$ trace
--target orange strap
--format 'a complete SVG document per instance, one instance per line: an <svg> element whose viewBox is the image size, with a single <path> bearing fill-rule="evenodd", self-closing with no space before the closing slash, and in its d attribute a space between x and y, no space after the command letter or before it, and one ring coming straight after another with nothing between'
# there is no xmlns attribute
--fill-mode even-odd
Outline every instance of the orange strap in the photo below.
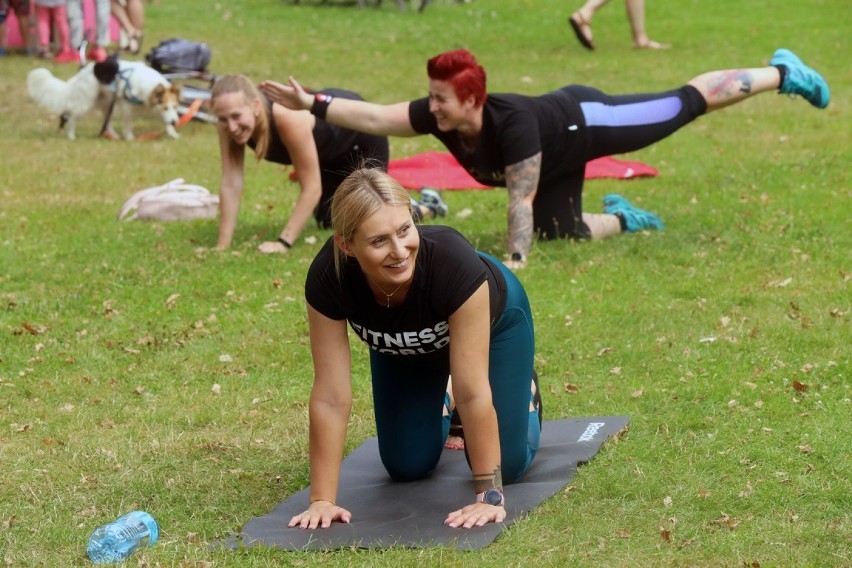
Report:
<svg viewBox="0 0 852 568"><path fill-rule="evenodd" d="M180 118L177 125L178 128L186 124L191 121L203 103L203 99L195 99L188 108L185 114L182 116Z"/></svg>
<svg viewBox="0 0 852 568"><path fill-rule="evenodd" d="M181 117L175 127L179 128L191 121L203 103L203 99L195 99L188 108L185 114ZM164 132L160 132L150 133L136 136L136 140L149 140L158 138L164 134ZM116 140L118 139L111 135L105 130L102 135L112 140Z"/></svg>

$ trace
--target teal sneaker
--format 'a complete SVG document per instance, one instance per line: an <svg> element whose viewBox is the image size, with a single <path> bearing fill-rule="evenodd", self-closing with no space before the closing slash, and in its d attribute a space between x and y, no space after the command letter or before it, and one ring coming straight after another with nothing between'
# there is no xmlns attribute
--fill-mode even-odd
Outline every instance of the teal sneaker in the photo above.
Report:
<svg viewBox="0 0 852 568"><path fill-rule="evenodd" d="M632 205L627 199L620 195L614 194L605 195L603 202L604 206L604 213L618 216L622 220L622 225L627 232L633 232L650 229L663 230L664 224L660 218L652 213L638 208Z"/></svg>
<svg viewBox="0 0 852 568"><path fill-rule="evenodd" d="M445 216L448 212L448 205L442 200L440 191L426 187L425 187L420 190L420 197L419 204L429 209L435 218Z"/></svg>
<svg viewBox="0 0 852 568"><path fill-rule="evenodd" d="M423 219L423 215L421 211L419 202L412 197L410 197L410 207L413 220L416 223L420 223Z"/></svg>
<svg viewBox="0 0 852 568"><path fill-rule="evenodd" d="M783 66L786 70L786 74L782 83L778 90L779 94L799 95L805 98L809 103L818 108L822 109L828 106L830 99L830 91L827 83L823 77L817 72L803 63L799 57L789 50L781 48L775 51L770 62L770 66Z"/></svg>

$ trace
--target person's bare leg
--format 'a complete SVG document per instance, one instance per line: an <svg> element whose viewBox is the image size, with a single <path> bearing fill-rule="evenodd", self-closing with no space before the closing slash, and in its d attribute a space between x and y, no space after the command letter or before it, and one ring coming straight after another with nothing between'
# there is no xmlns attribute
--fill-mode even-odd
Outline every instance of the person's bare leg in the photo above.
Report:
<svg viewBox="0 0 852 568"><path fill-rule="evenodd" d="M127 0L126 5L126 11L134 27L141 33L144 27L144 6L142 0Z"/></svg>
<svg viewBox="0 0 852 568"><path fill-rule="evenodd" d="M587 0L583 6L576 12L588 23L590 23L597 11L610 1L608 0Z"/></svg>
<svg viewBox="0 0 852 568"><path fill-rule="evenodd" d="M583 213L582 216L583 220L588 227L593 240L598 240L616 235L622 233L621 223L619 219L616 215Z"/></svg>
<svg viewBox="0 0 852 568"><path fill-rule="evenodd" d="M129 37L136 33L136 29L132 22L128 13L123 5L117 0L111 0L110 7L112 16L116 18L121 27Z"/></svg>
<svg viewBox="0 0 852 568"><path fill-rule="evenodd" d="M29 55L37 53L38 34L36 24L36 12L32 3L31 6L31 14L22 16L15 13L18 22L19 32L22 42L22 46L25 53ZM13 10L10 5L9 10Z"/></svg>
<svg viewBox="0 0 852 568"><path fill-rule="evenodd" d="M626 9L633 36L634 47L641 49L666 49L670 47L668 44L663 44L652 40L648 37L645 26L645 7L644 0L625 0Z"/></svg>
<svg viewBox="0 0 852 568"><path fill-rule="evenodd" d="M710 72L697 76L687 83L696 88L704 98L707 103L707 113L739 102L759 93L778 90L781 78L779 70L775 67L769 67L725 70Z"/></svg>
<svg viewBox="0 0 852 568"><path fill-rule="evenodd" d="M126 0L126 9L128 16L136 31L130 38L129 43L129 50L133 53L140 53L143 38L144 16L144 6L142 0Z"/></svg>

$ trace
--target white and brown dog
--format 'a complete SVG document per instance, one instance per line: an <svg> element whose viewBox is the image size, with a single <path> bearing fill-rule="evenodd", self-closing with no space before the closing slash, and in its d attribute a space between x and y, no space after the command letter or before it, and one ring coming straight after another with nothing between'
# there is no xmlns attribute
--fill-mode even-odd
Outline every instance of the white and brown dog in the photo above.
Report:
<svg viewBox="0 0 852 568"><path fill-rule="evenodd" d="M116 137L111 125L111 115L117 111L122 119L122 135L125 140L133 140L132 120L135 108L141 106L157 113L163 122L168 136L177 139L179 135L175 128L179 120L178 106L180 97L180 86L172 84L159 72L141 62L117 61L111 58L101 63L88 63L66 82L58 78L45 68L37 68L30 71L27 80L27 88L32 99L41 107L51 113L61 117L60 127L65 127L69 139L75 139L77 120L96 107L103 111L105 118L104 131Z"/></svg>

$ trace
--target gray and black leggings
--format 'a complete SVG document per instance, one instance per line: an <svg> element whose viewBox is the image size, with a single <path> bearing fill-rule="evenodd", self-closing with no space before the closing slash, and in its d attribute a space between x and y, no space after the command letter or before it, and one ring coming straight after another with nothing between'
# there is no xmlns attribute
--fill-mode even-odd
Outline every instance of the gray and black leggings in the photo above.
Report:
<svg viewBox="0 0 852 568"><path fill-rule="evenodd" d="M437 466L449 431L450 417L441 415L450 370L444 366L427 366L414 357L385 354L371 350L372 385L379 451L382 462L392 479L399 481L411 481L428 477ZM534 341L533 321L527 296L522 286L513 273L496 259L489 257L504 275L508 289L505 309L491 330L489 358L489 380L498 421L502 466L503 483L508 484L518 481L529 467L539 446L540 428L538 413L529 411L531 381L533 373Z"/></svg>
<svg viewBox="0 0 852 568"><path fill-rule="evenodd" d="M670 135L706 112L708 104L698 90L689 85L662 93L611 96L591 87L572 85L562 89L580 104L585 119L583 153L563 157L571 171L557 180L541 182L534 201L534 226L540 238L546 239L563 238L585 239L590 237L589 229L582 220L582 194L586 163L595 158L634 151L648 146Z"/></svg>

